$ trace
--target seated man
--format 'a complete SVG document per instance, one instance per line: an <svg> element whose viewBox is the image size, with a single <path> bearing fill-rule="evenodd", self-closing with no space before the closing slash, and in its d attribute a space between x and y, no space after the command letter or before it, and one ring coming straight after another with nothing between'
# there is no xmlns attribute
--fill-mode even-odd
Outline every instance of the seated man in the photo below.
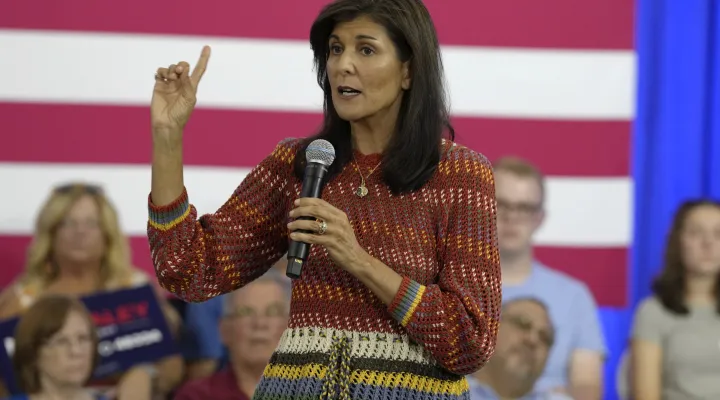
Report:
<svg viewBox="0 0 720 400"><path fill-rule="evenodd" d="M225 367L207 377L193 380L185 384L176 394L175 400L244 400L251 398L266 366L278 344L287 325L290 300L290 281L283 275L272 268L264 275L242 288L222 297L223 312L219 330L221 343L228 348L228 362Z"/></svg>
<svg viewBox="0 0 720 400"><path fill-rule="evenodd" d="M534 298L519 298L508 302L503 306L496 348L493 356L484 367L472 377L468 377L471 389L471 400L571 400L567 395L549 391L536 391L534 388L545 367L555 334L548 312L544 304Z"/></svg>
<svg viewBox="0 0 720 400"><path fill-rule="evenodd" d="M211 375L228 362L228 354L222 343L219 330L223 312L223 299L228 295L218 296L201 303L188 303L185 307L185 325L181 345L183 356L187 363L187 380L203 378ZM287 261L284 255L268 273L275 271L290 284L290 279L284 276L286 271Z"/></svg>

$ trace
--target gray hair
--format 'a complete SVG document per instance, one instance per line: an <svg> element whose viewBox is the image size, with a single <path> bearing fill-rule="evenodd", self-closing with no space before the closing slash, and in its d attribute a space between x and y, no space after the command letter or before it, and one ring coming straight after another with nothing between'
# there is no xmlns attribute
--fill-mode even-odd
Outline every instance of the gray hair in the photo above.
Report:
<svg viewBox="0 0 720 400"><path fill-rule="evenodd" d="M284 295L285 301L289 306L291 298L292 287L290 278L280 272L273 266L267 271L265 273L249 283L248 285L264 282L267 283L275 283L280 287ZM225 294L222 299L223 305L223 316L227 316L233 312L233 296L243 290L241 288L232 292Z"/></svg>

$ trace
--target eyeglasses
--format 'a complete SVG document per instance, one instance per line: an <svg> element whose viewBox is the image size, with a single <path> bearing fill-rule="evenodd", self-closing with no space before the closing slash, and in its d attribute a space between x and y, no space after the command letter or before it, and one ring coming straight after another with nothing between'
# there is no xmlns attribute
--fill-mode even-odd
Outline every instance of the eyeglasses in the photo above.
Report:
<svg viewBox="0 0 720 400"><path fill-rule="evenodd" d="M78 335L74 337L62 336L50 339L44 343L45 347L49 349L56 350L70 351L74 347L72 346L81 347L90 346L93 341L92 337L89 335Z"/></svg>
<svg viewBox="0 0 720 400"><path fill-rule="evenodd" d="M515 203L509 201L498 199L497 202L497 206L498 214L508 215L514 211L518 216L525 218L530 218L542 209L542 205L538 203L519 202Z"/></svg>
<svg viewBox="0 0 720 400"><path fill-rule="evenodd" d="M524 333L528 334L534 331L536 332L541 342L548 347L552 347L554 340L554 334L546 329L538 328L536 329L530 319L522 315L511 315L503 315L501 322L505 321L511 324L511 325Z"/></svg>
<svg viewBox="0 0 720 400"><path fill-rule="evenodd" d="M284 307L277 305L266 308L264 312L259 312L254 309L245 307L233 310L225 315L225 317L230 318L246 321L254 320L259 317L272 318L279 318L287 316L287 311Z"/></svg>
<svg viewBox="0 0 720 400"><path fill-rule="evenodd" d="M53 192L64 194L69 193L75 191L81 191L85 193L95 195L99 195L103 194L103 189L98 185L73 182L74 183L69 183L60 185L54 188Z"/></svg>

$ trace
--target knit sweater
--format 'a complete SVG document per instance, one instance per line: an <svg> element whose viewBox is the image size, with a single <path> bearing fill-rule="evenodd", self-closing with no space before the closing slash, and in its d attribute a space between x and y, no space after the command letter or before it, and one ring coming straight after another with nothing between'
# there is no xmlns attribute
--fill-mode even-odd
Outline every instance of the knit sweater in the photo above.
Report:
<svg viewBox="0 0 720 400"><path fill-rule="evenodd" d="M496 205L492 167L483 155L449 141L444 141L441 160L432 178L418 191L395 196L383 182L381 173L368 175L378 164L382 156L355 154L357 164L350 163L323 188L322 198L347 214L359 244L371 255L404 277L394 300L387 306L356 278L333 263L323 246L313 245L300 278L293 281L289 324L259 383L254 398L258 400L328 398L351 399L469 399L467 376L482 367L494 351L500 312L501 288L496 228ZM158 207L149 199L148 235L157 276L162 286L186 301L199 302L241 288L265 272L288 250L288 214L301 192L302 182L293 175L293 161L302 143L296 139L285 139L245 179L217 212L199 217L186 192L169 205ZM363 171L369 193L361 198L354 193L361 180L357 166Z"/></svg>

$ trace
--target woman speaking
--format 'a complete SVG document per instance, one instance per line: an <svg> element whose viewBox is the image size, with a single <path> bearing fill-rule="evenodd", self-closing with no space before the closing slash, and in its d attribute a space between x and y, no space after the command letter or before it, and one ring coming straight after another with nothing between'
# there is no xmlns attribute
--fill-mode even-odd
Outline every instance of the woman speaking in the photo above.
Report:
<svg viewBox="0 0 720 400"><path fill-rule="evenodd" d="M465 376L481 368L494 351L500 310L501 290L496 231L494 175L485 156L455 143L445 98L440 47L429 13L419 0L338 0L324 7L310 29L310 39L319 83L324 93L324 122L318 134L307 139L284 139L246 178L217 212L199 217L183 182L183 131L196 102L196 91L210 59L210 48L205 47L193 71L185 61L157 70L151 109L153 152L148 234L157 276L162 287L188 301L198 302L241 288L263 274L288 250L289 239L313 245L300 278L293 281L290 322L256 390L255 399L326 398L351 399L469 399ZM329 170L321 198L300 198L306 147L316 138L329 141L337 154Z"/></svg>

